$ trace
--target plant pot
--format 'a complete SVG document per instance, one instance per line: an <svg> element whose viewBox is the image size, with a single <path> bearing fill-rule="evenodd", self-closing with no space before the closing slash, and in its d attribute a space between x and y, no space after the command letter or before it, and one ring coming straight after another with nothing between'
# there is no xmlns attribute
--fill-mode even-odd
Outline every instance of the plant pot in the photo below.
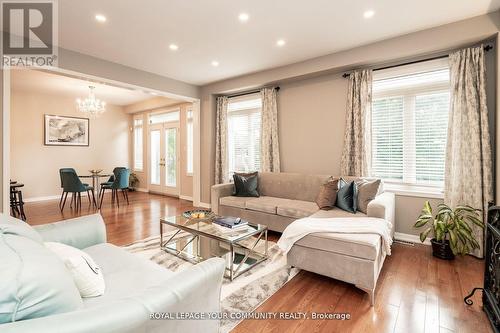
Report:
<svg viewBox="0 0 500 333"><path fill-rule="evenodd" d="M433 253L433 256L441 259L448 260L453 260L455 256L454 255L450 246L449 240L445 240L444 242L440 242L433 238L431 241Z"/></svg>

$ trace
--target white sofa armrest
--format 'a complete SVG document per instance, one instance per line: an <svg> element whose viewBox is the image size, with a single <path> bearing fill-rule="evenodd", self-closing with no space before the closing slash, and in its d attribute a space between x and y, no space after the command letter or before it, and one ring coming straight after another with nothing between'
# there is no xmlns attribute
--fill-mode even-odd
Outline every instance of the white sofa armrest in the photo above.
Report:
<svg viewBox="0 0 500 333"><path fill-rule="evenodd" d="M233 194L234 190L234 184L232 183L227 183L223 184L213 185L211 188L211 207L212 211L216 214L218 214L219 210L219 208L220 198L230 196Z"/></svg>
<svg viewBox="0 0 500 333"><path fill-rule="evenodd" d="M384 219L388 221L392 224L391 233L394 236L395 224L395 197L394 193L385 192L375 197L376 198L369 203L367 209L367 216L371 217L375 217Z"/></svg>

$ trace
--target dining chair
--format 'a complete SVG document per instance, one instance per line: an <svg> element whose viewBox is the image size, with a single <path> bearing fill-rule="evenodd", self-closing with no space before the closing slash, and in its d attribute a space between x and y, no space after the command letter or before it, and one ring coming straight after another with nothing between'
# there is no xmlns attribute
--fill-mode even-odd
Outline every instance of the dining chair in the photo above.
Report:
<svg viewBox="0 0 500 333"><path fill-rule="evenodd" d="M119 198L118 191L121 190L123 196L126 200L129 205L128 193L127 192L129 185L130 169L126 168L115 168L114 173L114 180L111 184L105 183L101 184L100 195L100 202L99 209L101 209L104 197L105 190L110 189L112 192L112 197L111 201L113 205L115 201L116 201L119 208Z"/></svg>
<svg viewBox="0 0 500 333"><path fill-rule="evenodd" d="M62 202L61 210L63 210L67 199L68 193L72 194L71 202L75 204L76 210L81 208L81 192L87 192L89 203L93 203L96 208L97 206L94 193L94 188L86 184L82 183L75 170L71 170L69 169L61 171L61 179L63 188L63 192L64 198ZM89 199L92 194L92 201Z"/></svg>
<svg viewBox="0 0 500 333"><path fill-rule="evenodd" d="M128 169L125 167L116 167L113 169L113 173L106 182L102 182L101 185L110 185L114 182L115 178L115 175L119 169Z"/></svg>
<svg viewBox="0 0 500 333"><path fill-rule="evenodd" d="M76 170L73 168L60 168L59 170L61 186L62 192L59 204L59 206L61 209L62 211L62 208L61 208L65 192L63 188L63 181L62 172L67 171L73 172L76 173ZM90 184L85 183L81 183L85 186L87 186ZM90 200L90 195L89 197L89 202Z"/></svg>

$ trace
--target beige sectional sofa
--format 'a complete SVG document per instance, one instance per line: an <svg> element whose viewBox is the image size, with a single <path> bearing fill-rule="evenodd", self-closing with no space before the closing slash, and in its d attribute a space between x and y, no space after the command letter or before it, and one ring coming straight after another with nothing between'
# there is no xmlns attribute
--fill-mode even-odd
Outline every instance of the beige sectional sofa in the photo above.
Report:
<svg viewBox="0 0 500 333"><path fill-rule="evenodd" d="M391 235L394 235L394 215L395 211L394 194L385 192L382 184L376 197L369 203L366 215L360 212L353 214L337 208L328 211L320 210L315 202L321 186L332 176L326 175L308 175L289 173L259 173L259 190L260 198L232 196L235 186L231 183L212 186L211 195L211 206L213 211L219 215L238 216L248 220L253 223L266 224L270 230L281 232L291 223L297 219L305 217L353 217L367 216L386 219L392 223ZM376 283L385 258L381 237L374 234L356 234L318 233L309 235L296 242L287 255L287 264L293 266L350 283L367 292L373 306ZM348 180L356 179L351 177L343 177Z"/></svg>

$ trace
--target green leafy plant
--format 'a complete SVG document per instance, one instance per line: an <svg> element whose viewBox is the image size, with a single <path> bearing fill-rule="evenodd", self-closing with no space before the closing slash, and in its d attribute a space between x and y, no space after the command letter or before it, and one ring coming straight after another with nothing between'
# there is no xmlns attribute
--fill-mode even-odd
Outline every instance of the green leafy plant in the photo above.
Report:
<svg viewBox="0 0 500 333"><path fill-rule="evenodd" d="M414 226L416 228L427 227L424 231L420 233L420 239L422 243L432 231L436 241L445 243L447 239L454 254L466 254L474 249L479 248L479 244L472 231L471 224L484 228L484 224L480 218L479 212L482 211L466 205L462 206L457 206L454 210L445 204L439 204L437 214L433 216L432 208L427 200Z"/></svg>
<svg viewBox="0 0 500 333"><path fill-rule="evenodd" d="M139 180L136 174L135 173L131 173L129 179L129 188L134 189L138 186L139 182Z"/></svg>

